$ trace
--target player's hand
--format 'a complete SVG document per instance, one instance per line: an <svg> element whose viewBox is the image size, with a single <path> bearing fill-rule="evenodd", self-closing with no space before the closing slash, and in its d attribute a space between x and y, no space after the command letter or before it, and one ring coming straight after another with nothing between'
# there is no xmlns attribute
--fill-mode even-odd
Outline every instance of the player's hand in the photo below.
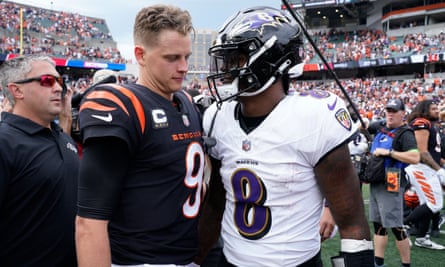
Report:
<svg viewBox="0 0 445 267"><path fill-rule="evenodd" d="M380 157L378 156L382 157L385 156L383 157L388 157L390 153L390 150L382 148L376 148L374 152L374 155Z"/></svg>
<svg viewBox="0 0 445 267"><path fill-rule="evenodd" d="M69 87L67 87L67 90L62 100L62 104L63 108L62 112L69 113L71 113L71 109L72 107L71 103L72 97L74 93L73 94L73 89Z"/></svg>
<svg viewBox="0 0 445 267"><path fill-rule="evenodd" d="M66 93L62 99L62 108L60 113L59 114L59 124L65 133L70 134L71 134L72 114L72 109L71 100L73 95L73 91L71 88L67 88L67 89Z"/></svg>
<svg viewBox="0 0 445 267"><path fill-rule="evenodd" d="M328 239L333 237L336 233L337 232L337 228L335 224L335 222L329 208L325 207L323 210L323 212L322 216L320 220L320 232L321 240L322 242Z"/></svg>

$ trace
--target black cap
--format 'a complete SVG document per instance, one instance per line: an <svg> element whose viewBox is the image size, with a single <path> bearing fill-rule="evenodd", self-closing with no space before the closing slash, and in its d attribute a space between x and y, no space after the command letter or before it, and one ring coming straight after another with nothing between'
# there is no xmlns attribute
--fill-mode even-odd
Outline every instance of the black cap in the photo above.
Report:
<svg viewBox="0 0 445 267"><path fill-rule="evenodd" d="M405 110L405 106L403 102L399 99L390 99L387 103L385 109L391 109L396 111Z"/></svg>

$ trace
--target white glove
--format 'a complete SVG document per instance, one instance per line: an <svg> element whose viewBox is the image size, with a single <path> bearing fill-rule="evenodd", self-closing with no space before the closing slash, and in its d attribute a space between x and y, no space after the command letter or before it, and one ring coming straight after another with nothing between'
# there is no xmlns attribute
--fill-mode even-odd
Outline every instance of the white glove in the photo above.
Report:
<svg viewBox="0 0 445 267"><path fill-rule="evenodd" d="M193 262L190 263L184 266L187 267L199 267L201 266Z"/></svg>
<svg viewBox="0 0 445 267"><path fill-rule="evenodd" d="M440 168L436 173L442 186L445 186L445 170L444 168Z"/></svg>

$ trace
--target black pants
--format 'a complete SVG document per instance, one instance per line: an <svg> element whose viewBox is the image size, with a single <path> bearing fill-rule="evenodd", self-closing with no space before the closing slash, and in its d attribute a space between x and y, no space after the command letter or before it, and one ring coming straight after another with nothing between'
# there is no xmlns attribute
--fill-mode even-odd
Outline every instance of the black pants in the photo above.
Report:
<svg viewBox="0 0 445 267"><path fill-rule="evenodd" d="M221 237L215 244L207 255L203 262L202 262L200 266L203 267L218 267L222 257L222 251L223 243Z"/></svg>
<svg viewBox="0 0 445 267"><path fill-rule="evenodd" d="M323 266L321 258L321 255L320 250L314 257L302 264L295 267L321 267ZM223 254L220 261L218 265L218 267L236 267L236 266L228 262L224 254Z"/></svg>

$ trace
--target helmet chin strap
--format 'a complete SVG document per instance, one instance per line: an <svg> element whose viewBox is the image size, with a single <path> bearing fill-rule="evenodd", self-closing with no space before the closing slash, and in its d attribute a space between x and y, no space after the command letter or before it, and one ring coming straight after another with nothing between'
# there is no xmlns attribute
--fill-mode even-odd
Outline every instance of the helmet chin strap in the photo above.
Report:
<svg viewBox="0 0 445 267"><path fill-rule="evenodd" d="M305 62L298 64L289 69L288 73L290 78L295 78L299 77L303 74L304 70L304 68Z"/></svg>
<svg viewBox="0 0 445 267"><path fill-rule="evenodd" d="M234 97L238 91L238 82L239 78L237 76L231 83L220 85L222 86L217 86L217 92L220 98L220 99L227 100Z"/></svg>
<svg viewBox="0 0 445 267"><path fill-rule="evenodd" d="M285 69L289 67L290 66L292 62L288 59L280 65L280 66L274 74L260 89L255 91L256 92L244 92L239 95L242 96L254 96L259 94L263 92L267 89L276 81L277 77L281 76Z"/></svg>

